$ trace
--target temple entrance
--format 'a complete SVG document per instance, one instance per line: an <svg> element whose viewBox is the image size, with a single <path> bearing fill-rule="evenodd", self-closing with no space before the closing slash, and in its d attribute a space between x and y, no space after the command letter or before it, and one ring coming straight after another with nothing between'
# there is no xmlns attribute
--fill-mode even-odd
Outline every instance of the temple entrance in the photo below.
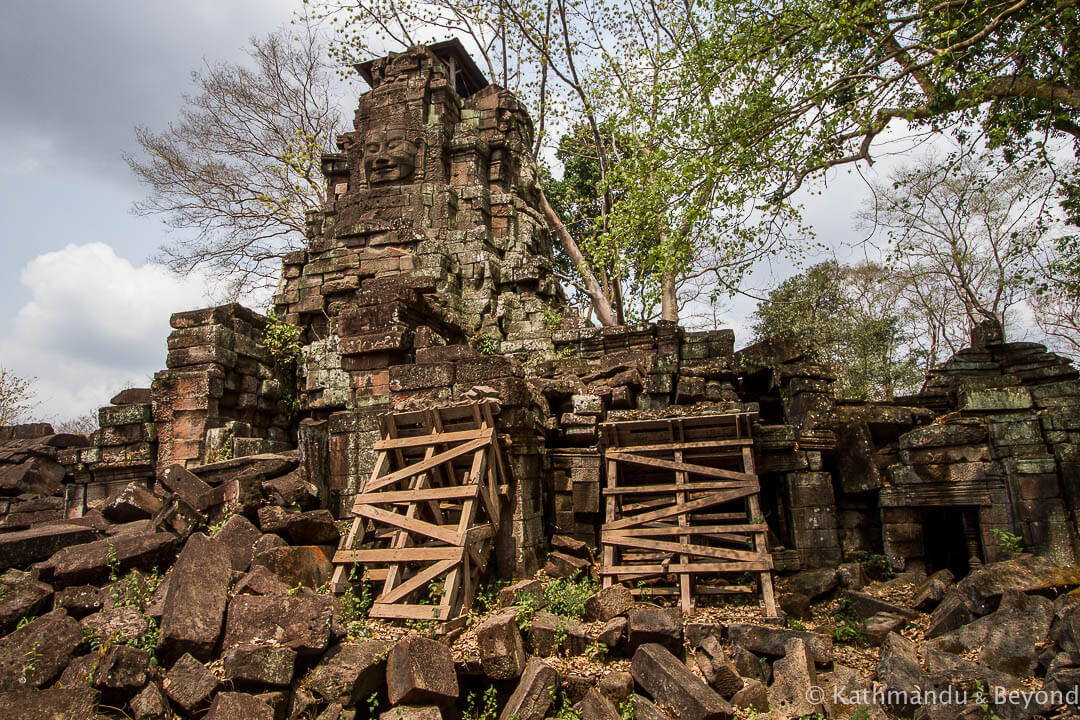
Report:
<svg viewBox="0 0 1080 720"><path fill-rule="evenodd" d="M962 577L970 571L970 553L965 529L965 513L969 512L966 508L950 507L925 508L922 512L923 534L927 574L942 569L948 569L958 578ZM978 547L974 556L978 557Z"/></svg>

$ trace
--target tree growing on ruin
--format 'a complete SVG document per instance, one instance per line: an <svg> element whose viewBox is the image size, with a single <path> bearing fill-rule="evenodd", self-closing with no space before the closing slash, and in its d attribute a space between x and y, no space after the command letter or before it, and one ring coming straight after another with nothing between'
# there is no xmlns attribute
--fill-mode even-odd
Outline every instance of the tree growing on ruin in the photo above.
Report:
<svg viewBox="0 0 1080 720"><path fill-rule="evenodd" d="M185 103L176 122L161 132L137 126L136 139L143 153L125 158L135 175L150 188L148 196L133 208L138 215L161 215L169 227L177 231L174 241L161 248L161 257L172 269L184 273L202 267L226 283L231 295L275 284L283 254L304 247L305 211L321 206L325 198L325 184L321 171L321 154L333 151L335 137L341 126L333 74L325 57L325 49L314 31L282 29L265 37L250 39L249 64L215 62L191 73L195 92L184 96Z"/></svg>
<svg viewBox="0 0 1080 720"><path fill-rule="evenodd" d="M926 368L913 344L910 310L897 290L897 278L884 266L872 263L849 265L828 261L813 266L781 283L755 309L752 328L755 340L785 336L790 338L813 358L833 369L837 376L836 390L841 397L880 400L915 391L921 384Z"/></svg>
<svg viewBox="0 0 1080 720"><path fill-rule="evenodd" d="M35 406L33 384L33 378L24 378L5 368L0 367L0 426L12 425L27 421L29 414Z"/></svg>

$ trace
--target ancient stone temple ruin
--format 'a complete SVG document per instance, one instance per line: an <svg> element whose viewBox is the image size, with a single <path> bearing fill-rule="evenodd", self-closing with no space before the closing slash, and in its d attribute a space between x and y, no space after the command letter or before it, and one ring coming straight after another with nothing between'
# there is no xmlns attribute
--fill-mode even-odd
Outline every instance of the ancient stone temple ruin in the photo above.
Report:
<svg viewBox="0 0 1080 720"><path fill-rule="evenodd" d="M746 653L832 661L815 634L780 629L773 574L833 578L824 592L802 588L798 594L814 600L864 564L956 578L1026 548L1039 568L1075 564L1080 506L1080 378L1074 365L1037 344L1005 342L998 327L979 326L968 347L931 373L920 393L891 402L838 401L830 369L782 338L736 350L732 331L691 331L669 323L595 328L572 313L553 274L552 237L540 210L532 122L518 99L487 81L455 40L384 57L356 67L371 89L360 97L352 129L322 161L330 202L308 215L307 249L286 256L271 318L235 304L173 314L166 365L148 389L126 390L99 412L100 429L88 437L53 434L48 425L0 428L0 567L34 571L9 578L36 613L53 606L50 629L73 657L83 636L70 617L105 611L89 589L128 571L167 567L183 547L154 607L161 624L156 649L168 670L163 691L144 677L95 688L119 701L198 714L208 705L218 681L203 665L223 652L229 681L263 690L277 717L313 717L328 707L349 708L380 686L357 675L348 691L311 675L290 695L294 667L330 668L352 645L321 655L341 635L322 596L297 587L349 592L362 579L375 584L371 617L440 622L440 631L459 632L481 585L500 579L527 588L539 569L552 578L593 571L602 588L593 613L605 622L605 647L648 648L632 678L658 701L663 681L691 685L667 660L665 618L632 614L627 636L616 622L636 600L696 611L731 597L748 598L772 632L730 624L727 637ZM348 667L395 665L388 701L396 705L438 705L456 694L416 665L405 640ZM520 720L545 717L525 696L555 682L519 650L482 659L486 676L531 685L511 698ZM698 664L713 688L731 663L699 632ZM26 682L41 689L72 670L50 654ZM298 328L295 352L285 358L266 338L283 323ZM684 717L724 717L710 696L694 696ZM481 627L521 646L516 630L489 619ZM244 716L245 700L231 697L220 709ZM749 680L762 670L752 663L729 671ZM18 676L0 649L0 679ZM607 717L595 696L582 692L596 716ZM291 639L280 649L264 641L274 635ZM108 655L117 669L134 660Z"/></svg>

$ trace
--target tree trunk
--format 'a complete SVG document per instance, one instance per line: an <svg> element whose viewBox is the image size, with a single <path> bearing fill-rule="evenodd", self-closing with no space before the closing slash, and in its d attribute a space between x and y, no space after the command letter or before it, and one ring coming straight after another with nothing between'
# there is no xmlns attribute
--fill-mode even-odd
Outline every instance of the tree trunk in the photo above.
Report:
<svg viewBox="0 0 1080 720"><path fill-rule="evenodd" d="M679 311L676 292L676 281L674 276L670 274L664 274L661 280L662 300L661 319L665 321L669 321L677 323L679 319Z"/></svg>
<svg viewBox="0 0 1080 720"><path fill-rule="evenodd" d="M584 281L586 294L590 297L592 306L600 323L605 326L612 326L617 324L614 312L598 281L584 262L584 258L576 242L569 233L550 204L545 194L541 191L540 196L541 208L550 228L556 235Z"/></svg>

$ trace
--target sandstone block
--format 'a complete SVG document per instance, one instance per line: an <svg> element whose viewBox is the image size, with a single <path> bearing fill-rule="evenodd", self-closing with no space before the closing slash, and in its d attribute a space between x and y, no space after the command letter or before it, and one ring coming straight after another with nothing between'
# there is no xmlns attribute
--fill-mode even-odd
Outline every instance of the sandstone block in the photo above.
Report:
<svg viewBox="0 0 1080 720"><path fill-rule="evenodd" d="M408 704L415 705L430 704L443 705L454 701L458 695L458 684L452 656L449 648L438 642L412 635L398 642L388 654L386 670L388 697L392 704Z"/></svg>
<svg viewBox="0 0 1080 720"><path fill-rule="evenodd" d="M606 622L618 616L625 614L633 607L634 601L631 591L623 585L615 584L610 587L602 589L588 598L585 603L586 618L590 620L597 620Z"/></svg>
<svg viewBox="0 0 1080 720"><path fill-rule="evenodd" d="M516 608L491 616L475 629L484 674L493 679L506 680L520 676L526 665L527 656L516 618Z"/></svg>
<svg viewBox="0 0 1080 720"><path fill-rule="evenodd" d="M222 646L225 651L239 644L275 644L291 648L304 658L322 653L329 645L333 602L329 597L307 592L302 592L295 595L273 595L269 596L237 595L230 600L226 616L225 633Z"/></svg>
<svg viewBox="0 0 1080 720"><path fill-rule="evenodd" d="M85 641L80 624L61 610L55 610L33 620L21 628L0 639L0 688L40 688L50 685L59 675L83 646Z"/></svg>
<svg viewBox="0 0 1080 720"><path fill-rule="evenodd" d="M163 682L163 689L172 702L189 714L208 703L211 695L218 686L218 680L210 670L190 655L184 654L165 675Z"/></svg>
<svg viewBox="0 0 1080 720"><path fill-rule="evenodd" d="M274 712L272 708L260 699L248 694L233 692L221 692L215 697L208 713L204 716L205 720L237 720L241 718L248 720L274 720Z"/></svg>
<svg viewBox="0 0 1080 720"><path fill-rule="evenodd" d="M289 648L277 646L241 644L230 648L221 656L226 679L241 686L247 684L266 686L287 686L291 683L295 666L296 652Z"/></svg>
<svg viewBox="0 0 1080 720"><path fill-rule="evenodd" d="M661 608L641 607L631 609L628 613L628 651L634 651L641 645L648 643L657 643L674 652L678 652L682 644L682 612L677 608Z"/></svg>
<svg viewBox="0 0 1080 720"><path fill-rule="evenodd" d="M14 630L22 617L39 615L53 595L51 587L34 579L30 573L10 569L0 576L0 637Z"/></svg>
<svg viewBox="0 0 1080 720"><path fill-rule="evenodd" d="M538 658L530 658L513 693L499 716L499 720L543 720L551 706L558 678L556 671Z"/></svg>
<svg viewBox="0 0 1080 720"><path fill-rule="evenodd" d="M208 661L221 635L232 574L230 555L223 552L219 543L201 533L191 536L182 550L172 571L165 600L158 646L166 662L188 653L197 659Z"/></svg>
<svg viewBox="0 0 1080 720"><path fill-rule="evenodd" d="M310 690L323 699L346 706L352 706L361 701L379 688L385 678L388 654L392 643L382 640L369 640L356 645L336 645L320 659L319 664L308 673L305 681Z"/></svg>
<svg viewBox="0 0 1080 720"><path fill-rule="evenodd" d="M734 708L718 694L708 686L663 646L653 643L647 643L639 647L634 654L631 666L631 671L637 683L655 700L674 708L682 720L727 720L734 717Z"/></svg>

